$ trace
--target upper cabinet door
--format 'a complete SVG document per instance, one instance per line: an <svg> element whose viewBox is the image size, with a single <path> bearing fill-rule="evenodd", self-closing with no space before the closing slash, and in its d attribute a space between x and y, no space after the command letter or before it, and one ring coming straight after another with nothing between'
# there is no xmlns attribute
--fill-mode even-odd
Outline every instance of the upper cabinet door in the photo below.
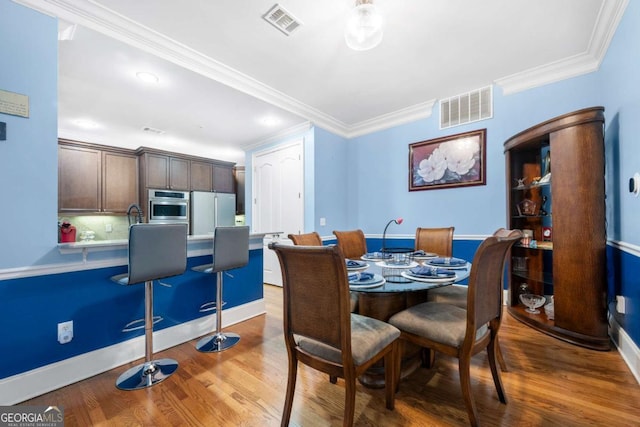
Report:
<svg viewBox="0 0 640 427"><path fill-rule="evenodd" d="M156 189L169 189L169 157L163 155L147 154L145 155L146 167L146 187Z"/></svg>
<svg viewBox="0 0 640 427"><path fill-rule="evenodd" d="M65 146L58 146L58 159L59 163L58 174L58 209L62 212L96 212L101 210L101 151L93 149Z"/></svg>
<svg viewBox="0 0 640 427"><path fill-rule="evenodd" d="M190 161L185 159L170 157L170 171L169 175L170 189L175 190L181 190L190 191Z"/></svg>
<svg viewBox="0 0 640 427"><path fill-rule="evenodd" d="M210 163L191 160L191 190L196 191L213 191L213 165Z"/></svg>
<svg viewBox="0 0 640 427"><path fill-rule="evenodd" d="M234 193L234 187L233 166L228 166L214 165L213 170L213 186L215 191L229 193Z"/></svg>
<svg viewBox="0 0 640 427"><path fill-rule="evenodd" d="M137 156L123 154L104 152L102 162L103 178L102 211L109 212L126 213L129 206L133 203L138 203L138 167Z"/></svg>

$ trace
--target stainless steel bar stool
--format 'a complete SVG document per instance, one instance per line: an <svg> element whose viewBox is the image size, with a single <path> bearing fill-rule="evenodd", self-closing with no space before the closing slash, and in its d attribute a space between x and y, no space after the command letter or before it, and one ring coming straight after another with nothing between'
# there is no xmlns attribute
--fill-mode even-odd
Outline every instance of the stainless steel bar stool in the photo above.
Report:
<svg viewBox="0 0 640 427"><path fill-rule="evenodd" d="M194 271L216 274L217 289L216 294L216 329L215 334L205 337L197 342L196 349L202 352L219 352L228 349L239 342L240 336L234 333L222 333L223 279L223 274L231 275L226 271L247 265L249 260L249 227L243 226L233 226L229 227L216 227L214 231L213 246L213 263L194 267Z"/></svg>
<svg viewBox="0 0 640 427"><path fill-rule="evenodd" d="M177 361L168 358L164 359L153 360L153 327L154 323L153 308L153 280L179 275L186 271L187 251L187 238L188 224L184 223L176 224L132 224L129 229L129 235L128 274L115 276L111 279L122 285L130 285L145 282L145 317L144 321L145 335L145 362L122 373L116 382L117 388L124 390L135 390L149 387L164 380L176 371L178 365Z"/></svg>

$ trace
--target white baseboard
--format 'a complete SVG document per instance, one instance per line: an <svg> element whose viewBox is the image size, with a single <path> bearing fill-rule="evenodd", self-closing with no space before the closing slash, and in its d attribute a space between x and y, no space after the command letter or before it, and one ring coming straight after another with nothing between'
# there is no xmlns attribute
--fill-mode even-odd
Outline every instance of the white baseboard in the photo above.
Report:
<svg viewBox="0 0 640 427"><path fill-rule="evenodd" d="M638 347L612 316L609 316L609 334L613 343L616 347L638 383L640 384L640 351Z"/></svg>
<svg viewBox="0 0 640 427"><path fill-rule="evenodd" d="M144 335L130 340L64 360L0 380L0 405L13 405L54 390L99 374L144 357L145 351L145 339ZM158 352L208 334L214 330L216 317L215 312L213 314L158 331L153 333L154 353ZM259 299L246 304L223 311L223 326L226 327L265 313L265 299Z"/></svg>

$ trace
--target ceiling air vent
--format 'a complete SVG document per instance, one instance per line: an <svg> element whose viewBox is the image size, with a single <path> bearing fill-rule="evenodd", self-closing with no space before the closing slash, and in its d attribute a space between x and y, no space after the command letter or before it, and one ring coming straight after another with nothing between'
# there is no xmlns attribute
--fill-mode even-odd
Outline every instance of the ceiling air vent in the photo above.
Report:
<svg viewBox="0 0 640 427"><path fill-rule="evenodd" d="M279 4L275 4L267 13L263 15L263 19L264 19L279 30L285 34L289 35L296 29L301 25L300 21L296 18L290 13L281 6Z"/></svg>
<svg viewBox="0 0 640 427"><path fill-rule="evenodd" d="M141 129L145 132L156 134L162 134L166 132L164 131L156 128L148 127L144 127Z"/></svg>
<svg viewBox="0 0 640 427"><path fill-rule="evenodd" d="M492 118L492 85L442 100L440 102L440 129L442 129L486 119Z"/></svg>

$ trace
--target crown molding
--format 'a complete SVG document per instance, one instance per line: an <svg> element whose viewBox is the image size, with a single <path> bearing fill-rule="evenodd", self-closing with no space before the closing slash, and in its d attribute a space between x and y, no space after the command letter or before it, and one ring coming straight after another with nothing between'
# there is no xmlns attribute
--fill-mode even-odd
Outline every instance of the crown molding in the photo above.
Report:
<svg viewBox="0 0 640 427"><path fill-rule="evenodd" d="M244 146L242 148L248 151L253 149L258 148L271 143L281 142L285 139L289 137L301 135L303 133L309 131L313 127L312 123L307 121L297 125L288 128L274 134L268 137Z"/></svg>
<svg viewBox="0 0 640 427"><path fill-rule="evenodd" d="M421 103L389 113L372 118L349 126L348 131L347 138L352 138L364 135L403 124L427 118L432 115L433 107L437 100L434 99Z"/></svg>
<svg viewBox="0 0 640 427"><path fill-rule="evenodd" d="M514 93L585 74L598 70L627 6L629 0L603 0L587 50L583 53L508 76L495 80L495 84L501 86L505 95Z"/></svg>

